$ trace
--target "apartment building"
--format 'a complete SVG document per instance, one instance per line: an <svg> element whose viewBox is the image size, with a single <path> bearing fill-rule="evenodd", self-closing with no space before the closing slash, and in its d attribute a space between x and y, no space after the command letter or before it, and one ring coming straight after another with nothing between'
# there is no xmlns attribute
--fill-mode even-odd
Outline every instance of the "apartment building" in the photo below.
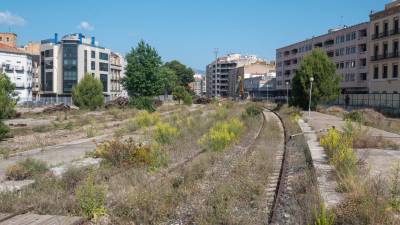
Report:
<svg viewBox="0 0 400 225"><path fill-rule="evenodd" d="M370 28L371 34L369 44L369 54L370 58L369 71L369 79L370 93L400 93L399 67L400 61L399 49L400 33L399 25L400 13L400 1L398 0L385 5L385 9L381 11L370 14Z"/></svg>
<svg viewBox="0 0 400 225"><path fill-rule="evenodd" d="M32 100L36 100L38 98L40 90L40 43L30 42L25 45L21 47L17 48L20 50L25 52L30 55L31 55L32 59L32 68L33 72L32 77Z"/></svg>
<svg viewBox="0 0 400 225"><path fill-rule="evenodd" d="M0 43L3 44L4 44L10 47L16 48L17 44L17 35L15 33L5 32L0 32Z"/></svg>
<svg viewBox="0 0 400 225"><path fill-rule="evenodd" d="M32 82L33 72L32 57L25 52L9 45L4 44L0 42L0 73L3 73L7 75L12 83L15 84L16 90L15 92L18 96L18 102L31 101L32 99Z"/></svg>
<svg viewBox="0 0 400 225"><path fill-rule="evenodd" d="M73 86L77 84L84 76L86 74L91 74L102 82L105 96L111 96L111 90L110 85L111 81L110 58L111 50L100 46L97 41L96 43L95 37L87 38L82 34L70 34L58 39L58 34L55 34L53 38L41 41L40 53L41 63L41 70L40 74L41 86L41 96L70 96Z"/></svg>
<svg viewBox="0 0 400 225"><path fill-rule="evenodd" d="M257 57L253 55L229 54L218 58L208 65L206 67L206 97L229 97L229 78L231 71L238 67L255 62L260 61Z"/></svg>
<svg viewBox="0 0 400 225"><path fill-rule="evenodd" d="M231 71L229 75L229 96L234 98L239 97L240 92L239 90L240 86L240 82L242 82L246 79L257 77L265 77L268 75L275 75L276 71L275 66L275 61L270 62L262 60L258 60L258 61L253 62L243 65L232 70Z"/></svg>
<svg viewBox="0 0 400 225"><path fill-rule="evenodd" d="M296 73L303 58L307 54L315 48L323 49L336 65L336 72L341 78L340 86L343 93L368 93L368 47L369 23L365 22L349 27L345 27L331 30L326 34L302 41L276 50L276 70L277 72L276 87L280 95L285 95L286 89L291 89L291 82Z"/></svg>
<svg viewBox="0 0 400 225"><path fill-rule="evenodd" d="M111 99L113 99L122 95L122 89L121 81L123 74L123 60L124 60L123 56L118 53L111 52L110 57L110 73L111 71L110 85Z"/></svg>
<svg viewBox="0 0 400 225"><path fill-rule="evenodd" d="M203 76L200 74L195 74L194 77L194 82L190 83L189 85L190 87L197 96L202 96L203 84Z"/></svg>

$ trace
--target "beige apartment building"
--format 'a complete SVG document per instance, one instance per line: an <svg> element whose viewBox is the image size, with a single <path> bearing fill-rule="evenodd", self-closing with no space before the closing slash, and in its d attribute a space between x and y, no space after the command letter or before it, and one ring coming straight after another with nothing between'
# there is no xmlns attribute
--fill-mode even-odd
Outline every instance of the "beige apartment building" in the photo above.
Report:
<svg viewBox="0 0 400 225"><path fill-rule="evenodd" d="M229 96L234 98L239 96L240 92L239 90L240 88L240 83L241 81L244 86L244 80L249 78L260 77L265 77L269 75L273 75L274 76L276 72L275 67L275 61L271 61L271 62L261 60L252 63L243 65L234 69L230 72L229 79Z"/></svg>
<svg viewBox="0 0 400 225"><path fill-rule="evenodd" d="M400 31L399 27L400 11L400 1L396 0L386 5L384 10L370 14L370 30L371 32L369 44L369 53L370 57L369 72L369 81L370 93L399 93L400 91L399 69L400 59L399 51Z"/></svg>
<svg viewBox="0 0 400 225"><path fill-rule="evenodd" d="M110 69L111 73L110 82L111 86L110 89L111 95L111 99L121 96L122 92L122 87L121 82L123 70L123 56L118 53L111 52L110 57Z"/></svg>
<svg viewBox="0 0 400 225"><path fill-rule="evenodd" d="M0 43L4 44L11 47L16 48L17 44L17 35L14 33L4 32L0 32Z"/></svg>
<svg viewBox="0 0 400 225"><path fill-rule="evenodd" d="M291 89L291 82L295 75L304 56L315 48L323 49L336 65L337 73L341 79L340 86L343 93L368 93L368 47L369 23L367 22L348 27L336 29L332 29L326 34L314 37L276 50L276 87L278 91L278 95L285 95L286 89Z"/></svg>
<svg viewBox="0 0 400 225"><path fill-rule="evenodd" d="M229 77L232 76L231 72L237 68L242 66L260 61L263 61L252 55L228 54L228 55L220 57L215 60L206 67L206 97L230 97L230 89L229 84L230 86L229 80L233 78Z"/></svg>

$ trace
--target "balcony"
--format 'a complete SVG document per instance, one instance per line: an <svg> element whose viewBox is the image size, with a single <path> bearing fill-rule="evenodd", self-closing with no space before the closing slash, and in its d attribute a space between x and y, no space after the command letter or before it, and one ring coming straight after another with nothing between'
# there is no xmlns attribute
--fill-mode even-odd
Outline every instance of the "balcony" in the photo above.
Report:
<svg viewBox="0 0 400 225"><path fill-rule="evenodd" d="M390 36L392 36L400 34L400 29L396 28L398 29L394 29L389 31L385 31L378 34L374 34L370 35L372 36L372 40L374 40L384 38Z"/></svg>
<svg viewBox="0 0 400 225"><path fill-rule="evenodd" d="M395 52L394 52L386 54L380 55L376 55L371 57L371 61L377 61L382 60L395 58L399 58L399 52L397 51Z"/></svg>

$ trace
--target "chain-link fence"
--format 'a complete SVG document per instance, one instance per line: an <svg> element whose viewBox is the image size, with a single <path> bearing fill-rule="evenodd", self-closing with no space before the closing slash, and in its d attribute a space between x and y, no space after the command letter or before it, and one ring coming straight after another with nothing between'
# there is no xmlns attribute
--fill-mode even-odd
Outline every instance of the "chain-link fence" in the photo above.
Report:
<svg viewBox="0 0 400 225"><path fill-rule="evenodd" d="M376 93L376 94L373 93L369 94L346 94L340 95L337 99L334 104L344 106L355 108L372 108L383 113L395 116L400 116L400 93Z"/></svg>

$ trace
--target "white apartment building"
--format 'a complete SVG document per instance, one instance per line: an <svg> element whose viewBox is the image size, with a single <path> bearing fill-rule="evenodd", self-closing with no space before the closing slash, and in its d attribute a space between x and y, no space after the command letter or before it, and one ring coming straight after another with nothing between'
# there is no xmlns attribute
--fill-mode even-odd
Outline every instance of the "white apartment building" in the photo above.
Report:
<svg viewBox="0 0 400 225"><path fill-rule="evenodd" d="M367 79L368 75L368 48L369 22L354 25L354 26L331 30L326 34L302 41L276 50L276 69L277 79L276 87L284 96L286 88L291 89L291 82L297 71L304 56L309 53L312 49L317 48L323 49L336 65L336 73L341 77L340 86L343 93L368 93L368 83Z"/></svg>
<svg viewBox="0 0 400 225"><path fill-rule="evenodd" d="M85 74L91 74L102 82L105 96L111 96L111 81L110 56L111 52L109 49L101 47L95 40L95 37L87 38L81 34L73 34L67 35L58 40L58 35L55 34L54 38L41 41L41 45L40 49L41 53L41 74L40 78L41 84L41 96L55 96L61 95L70 96L72 88L83 78Z"/></svg>
<svg viewBox="0 0 400 225"><path fill-rule="evenodd" d="M19 98L18 102L28 101L32 101L32 86L33 72L32 57L28 54L14 47L1 43L0 44L0 73L4 73L10 78L11 82L15 84L16 88L16 93Z"/></svg>

